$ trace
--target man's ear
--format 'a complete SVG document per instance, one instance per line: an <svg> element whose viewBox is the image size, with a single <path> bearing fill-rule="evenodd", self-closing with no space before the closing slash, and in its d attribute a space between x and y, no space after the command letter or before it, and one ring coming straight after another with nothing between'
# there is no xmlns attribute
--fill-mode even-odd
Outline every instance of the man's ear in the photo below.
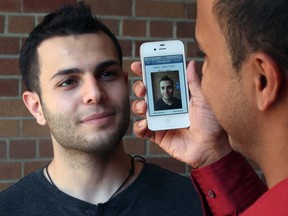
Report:
<svg viewBox="0 0 288 216"><path fill-rule="evenodd" d="M280 67L277 63L272 57L267 54L262 52L260 52L252 54L253 56L256 68L256 75L254 81L256 88L257 105L259 110L262 111L266 111L277 99L278 98L282 80L282 72Z"/></svg>
<svg viewBox="0 0 288 216"><path fill-rule="evenodd" d="M36 120L39 125L46 125L46 120L43 114L41 102L38 94L34 92L29 91L25 91L22 96L24 103L30 112L36 119Z"/></svg>

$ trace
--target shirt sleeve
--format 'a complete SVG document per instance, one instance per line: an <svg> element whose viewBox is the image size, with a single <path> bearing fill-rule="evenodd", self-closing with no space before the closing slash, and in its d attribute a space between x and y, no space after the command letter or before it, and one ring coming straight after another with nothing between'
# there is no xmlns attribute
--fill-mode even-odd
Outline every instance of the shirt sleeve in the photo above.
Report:
<svg viewBox="0 0 288 216"><path fill-rule="evenodd" d="M256 201L267 189L267 186L263 183L254 170L244 157L234 151L232 152L218 161L208 166L192 171L191 176L192 176L192 180L200 195L202 202L203 211L208 215L218 216L231 215L237 215L243 211Z"/></svg>

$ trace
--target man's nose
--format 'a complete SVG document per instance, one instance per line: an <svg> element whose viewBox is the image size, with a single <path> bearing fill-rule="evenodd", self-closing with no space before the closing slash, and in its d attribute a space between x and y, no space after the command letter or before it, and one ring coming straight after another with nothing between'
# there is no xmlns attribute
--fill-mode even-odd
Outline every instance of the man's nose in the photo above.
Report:
<svg viewBox="0 0 288 216"><path fill-rule="evenodd" d="M83 85L83 103L88 104L99 103L103 101L105 97L105 92L101 85L93 76L93 78L89 77L91 78L86 79L84 84Z"/></svg>

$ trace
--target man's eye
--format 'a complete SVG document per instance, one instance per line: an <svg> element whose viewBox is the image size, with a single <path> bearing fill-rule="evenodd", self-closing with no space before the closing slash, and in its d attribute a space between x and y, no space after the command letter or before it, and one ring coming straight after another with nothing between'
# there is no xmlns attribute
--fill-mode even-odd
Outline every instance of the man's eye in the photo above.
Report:
<svg viewBox="0 0 288 216"><path fill-rule="evenodd" d="M98 78L99 78L106 81L114 80L118 75L118 73L114 71L104 71L100 73Z"/></svg>
<svg viewBox="0 0 288 216"><path fill-rule="evenodd" d="M77 82L75 79L66 79L64 82L60 83L59 87L60 86L65 86L63 87L68 86L78 83Z"/></svg>

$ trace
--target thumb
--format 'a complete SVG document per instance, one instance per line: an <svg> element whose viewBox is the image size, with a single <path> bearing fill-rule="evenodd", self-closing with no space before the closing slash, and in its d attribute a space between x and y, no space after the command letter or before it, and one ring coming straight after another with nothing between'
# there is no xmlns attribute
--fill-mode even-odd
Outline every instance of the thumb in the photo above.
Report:
<svg viewBox="0 0 288 216"><path fill-rule="evenodd" d="M201 87L201 82L198 74L196 68L196 62L194 61L190 61L187 67L187 77L190 94L193 95L191 96L201 94L202 96Z"/></svg>

